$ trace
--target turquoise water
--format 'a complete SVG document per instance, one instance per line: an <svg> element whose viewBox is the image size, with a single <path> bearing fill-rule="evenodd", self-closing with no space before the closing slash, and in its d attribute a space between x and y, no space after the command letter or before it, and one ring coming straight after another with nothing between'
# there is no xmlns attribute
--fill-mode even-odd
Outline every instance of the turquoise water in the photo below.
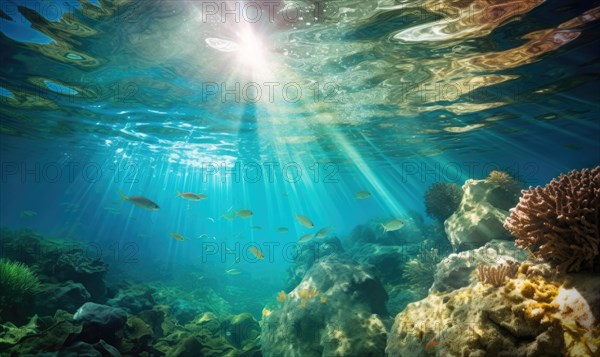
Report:
<svg viewBox="0 0 600 357"><path fill-rule="evenodd" d="M598 93L598 2L517 2L494 6L478 1L449 4L434 1L224 2L196 1L14 1L3 1L0 16L1 61L0 102L1 183L0 226L14 230L28 228L46 237L82 246L87 255L109 263L109 282L175 283L184 291L189 284L205 284L226 299L231 313L250 312L259 320L262 308L273 302L277 293L290 287L287 272L303 246L298 238L330 226L329 235L345 240L356 226L395 218L418 223L419 227L435 227L437 222L425 213L424 193L435 182L452 182L461 186L468 179L483 179L493 170L506 170L526 186L542 185L570 170L597 166L600 162L600 130ZM144 196L161 207L151 211L120 200L119 191L128 196ZM207 198L197 202L178 197L177 191L206 194ZM414 234L410 242L444 241L444 237ZM307 229L295 217L308 216L316 227ZM261 249L265 259L257 259L250 247ZM356 199L359 191L369 191L370 198ZM252 216L244 219L240 210L252 210Z"/></svg>

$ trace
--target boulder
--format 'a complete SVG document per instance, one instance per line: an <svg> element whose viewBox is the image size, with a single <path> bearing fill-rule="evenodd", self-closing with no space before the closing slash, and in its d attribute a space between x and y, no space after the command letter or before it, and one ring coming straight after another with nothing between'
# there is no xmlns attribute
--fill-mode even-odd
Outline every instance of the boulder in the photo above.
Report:
<svg viewBox="0 0 600 357"><path fill-rule="evenodd" d="M102 339L110 343L118 341L121 332L127 320L127 313L122 309L90 302L87 302L79 308L73 316L73 320L82 324L82 331L80 335L80 339L85 342L94 343Z"/></svg>
<svg viewBox="0 0 600 357"><path fill-rule="evenodd" d="M108 269L108 265L99 259L93 259L87 256L83 251L75 250L76 251L62 253L53 266L53 277L61 281L66 281L70 280L81 283L86 287L93 299L97 300L103 298L106 293L106 285L103 278Z"/></svg>
<svg viewBox="0 0 600 357"><path fill-rule="evenodd" d="M34 309L37 314L42 315L53 315L59 309L60 309L73 313L82 305L90 300L91 296L85 287L80 283L76 283L72 281L68 281L60 284L43 284L37 297Z"/></svg>
<svg viewBox="0 0 600 357"><path fill-rule="evenodd" d="M320 258L336 253L342 253L344 250L339 239L334 237L335 238L318 239L314 239L308 243L304 244L300 244L296 247L296 251L292 255L294 263L288 270L288 285L286 290L291 290L301 281L307 271L310 269L314 262Z"/></svg>
<svg viewBox="0 0 600 357"><path fill-rule="evenodd" d="M374 356L382 355L385 347L386 331L384 320L387 316L385 305L387 295L379 280L375 276L374 268L337 255L330 255L315 262L298 286L288 294L280 307L274 308L270 314L263 316L261 338L263 355L267 357L292 356Z"/></svg>
<svg viewBox="0 0 600 357"><path fill-rule="evenodd" d="M488 265L498 265L512 261L523 262L527 257L527 252L515 246L513 242L502 240L492 240L482 247L475 249L451 254L438 263L434 275L434 282L429 292L444 292L465 287L476 280L477 276L471 273L478 268L479 264Z"/></svg>
<svg viewBox="0 0 600 357"><path fill-rule="evenodd" d="M512 240L511 236L503 227L504 221L509 214L508 210L517 204L520 191L519 187L515 185L502 185L492 181L484 180L467 180L462 188L464 193L458 209L444 223L445 231L450 242L455 250L461 251L479 247L491 240L496 239Z"/></svg>

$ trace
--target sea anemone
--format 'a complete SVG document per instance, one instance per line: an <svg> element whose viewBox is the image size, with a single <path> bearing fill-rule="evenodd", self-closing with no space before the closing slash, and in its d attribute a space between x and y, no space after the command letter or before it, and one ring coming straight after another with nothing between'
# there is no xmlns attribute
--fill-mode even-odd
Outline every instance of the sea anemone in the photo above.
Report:
<svg viewBox="0 0 600 357"><path fill-rule="evenodd" d="M527 190L523 190L518 205L510 210L510 214L504 222L504 226L511 234L517 238L516 245L529 250L535 249L535 255L557 265L559 272L576 272L586 268L592 268L599 255L600 239L600 166L591 169L575 170L554 179L544 187L531 187Z"/></svg>
<svg viewBox="0 0 600 357"><path fill-rule="evenodd" d="M461 187L455 184L438 182L429 187L425 195L426 213L430 216L435 218L442 222L451 216L458 208L462 198L463 194Z"/></svg>
<svg viewBox="0 0 600 357"><path fill-rule="evenodd" d="M34 293L39 285L38 279L28 266L20 262L14 262L7 259L0 259L0 303L3 304L8 301L17 301L27 295Z"/></svg>
<svg viewBox="0 0 600 357"><path fill-rule="evenodd" d="M403 277L407 282L418 290L424 290L429 289L433 283L437 264L443 259L438 253L438 249L422 249L417 257L407 262L404 266L403 273Z"/></svg>

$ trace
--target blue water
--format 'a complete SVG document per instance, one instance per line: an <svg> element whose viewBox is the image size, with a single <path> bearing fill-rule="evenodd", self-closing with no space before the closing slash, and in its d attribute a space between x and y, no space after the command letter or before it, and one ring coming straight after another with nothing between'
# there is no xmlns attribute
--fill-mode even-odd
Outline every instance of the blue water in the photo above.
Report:
<svg viewBox="0 0 600 357"><path fill-rule="evenodd" d="M143 281L183 279L198 272L217 287L240 285L270 298L283 287L300 235L333 226L332 234L341 238L369 220L420 215L429 225L435 221L425 215L424 193L435 181L462 184L469 178L484 178L492 169L506 169L529 185L544 185L560 173L600 164L600 110L597 91L599 64L598 20L593 18L559 30L559 26L598 6L598 2L549 2L506 18L504 24L453 32L432 40L435 32L424 30L418 36L406 30L442 17L421 5L392 7L353 1L330 2L337 11L292 22L284 19L252 21L215 20L200 1L135 1L122 6L93 1L84 6L76 1L3 1L0 22L1 59L0 106L1 173L0 178L0 227L31 228L44 235L85 245L90 253L108 262L117 277ZM147 211L119 199L119 190L129 196L142 195L159 204L159 211ZM545 31L557 32L526 51L510 53ZM207 194L209 199L194 203L177 196L177 191ZM252 218L225 219L222 214L243 209L252 210ZM299 224L295 215L309 216L317 228L310 230ZM266 256L258 261L247 249L258 246ZM373 196L365 200L354 199L355 192L367 189ZM222 273L233 266L243 272L239 276ZM185 242L171 238L171 233L183 234ZM288 233L277 233L277 227L288 227Z"/></svg>

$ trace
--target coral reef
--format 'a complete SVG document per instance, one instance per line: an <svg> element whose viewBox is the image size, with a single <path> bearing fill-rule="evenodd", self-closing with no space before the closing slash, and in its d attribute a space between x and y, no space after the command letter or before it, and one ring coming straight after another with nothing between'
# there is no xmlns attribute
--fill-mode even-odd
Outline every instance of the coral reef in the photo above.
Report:
<svg viewBox="0 0 600 357"><path fill-rule="evenodd" d="M409 304L405 310L396 316L394 324L388 335L386 354L390 356L425 356L432 355L455 356L594 356L600 353L600 328L597 317L598 309L596 305L600 300L600 277L587 276L583 279L566 280L547 265L533 265L524 262L520 267L516 277L497 288L476 281L466 287L443 294L431 294L421 301Z"/></svg>
<svg viewBox="0 0 600 357"><path fill-rule="evenodd" d="M438 221L443 222L453 214L458 209L463 193L462 189L457 185L453 183L446 183L438 182L429 187L425 194L425 199L426 213L430 216L436 218Z"/></svg>
<svg viewBox="0 0 600 357"><path fill-rule="evenodd" d="M263 315L261 340L263 355L267 357L292 356L377 356L383 354L386 341L386 328L383 320L387 314L385 310L386 292L369 267L337 256L331 255L317 261L306 274L300 284L292 291L267 315Z"/></svg>
<svg viewBox="0 0 600 357"><path fill-rule="evenodd" d="M510 190L493 182L485 180L467 180L462 188L464 193L459 208L443 223L448 238L454 249L461 251L479 247L494 239L503 239L508 240L512 239L503 228L504 221L509 214L508 210L516 204L518 200L519 189L516 185Z"/></svg>
<svg viewBox="0 0 600 357"><path fill-rule="evenodd" d="M509 215L504 223L504 227L517 238L516 245L530 250L536 248L535 255L555 264L561 272L574 272L592 268L598 261L600 242L600 166L590 169L576 170L561 175L542 188L538 186L524 190L517 206L511 210Z"/></svg>
<svg viewBox="0 0 600 357"><path fill-rule="evenodd" d="M445 258L437 265L434 277L434 282L430 291L444 292L465 287L474 282L476 278L472 274L479 264L492 265L506 263L510 261L523 262L527 257L527 253L520 249L514 246L513 242L502 240L492 240L482 247L475 249L451 254Z"/></svg>
<svg viewBox="0 0 600 357"><path fill-rule="evenodd" d="M493 286L498 287L503 285L506 279L510 279L515 277L519 267L519 263L509 261L505 264L501 264L497 266L491 266L480 264L478 268L478 277L479 281L485 284L489 284Z"/></svg>

